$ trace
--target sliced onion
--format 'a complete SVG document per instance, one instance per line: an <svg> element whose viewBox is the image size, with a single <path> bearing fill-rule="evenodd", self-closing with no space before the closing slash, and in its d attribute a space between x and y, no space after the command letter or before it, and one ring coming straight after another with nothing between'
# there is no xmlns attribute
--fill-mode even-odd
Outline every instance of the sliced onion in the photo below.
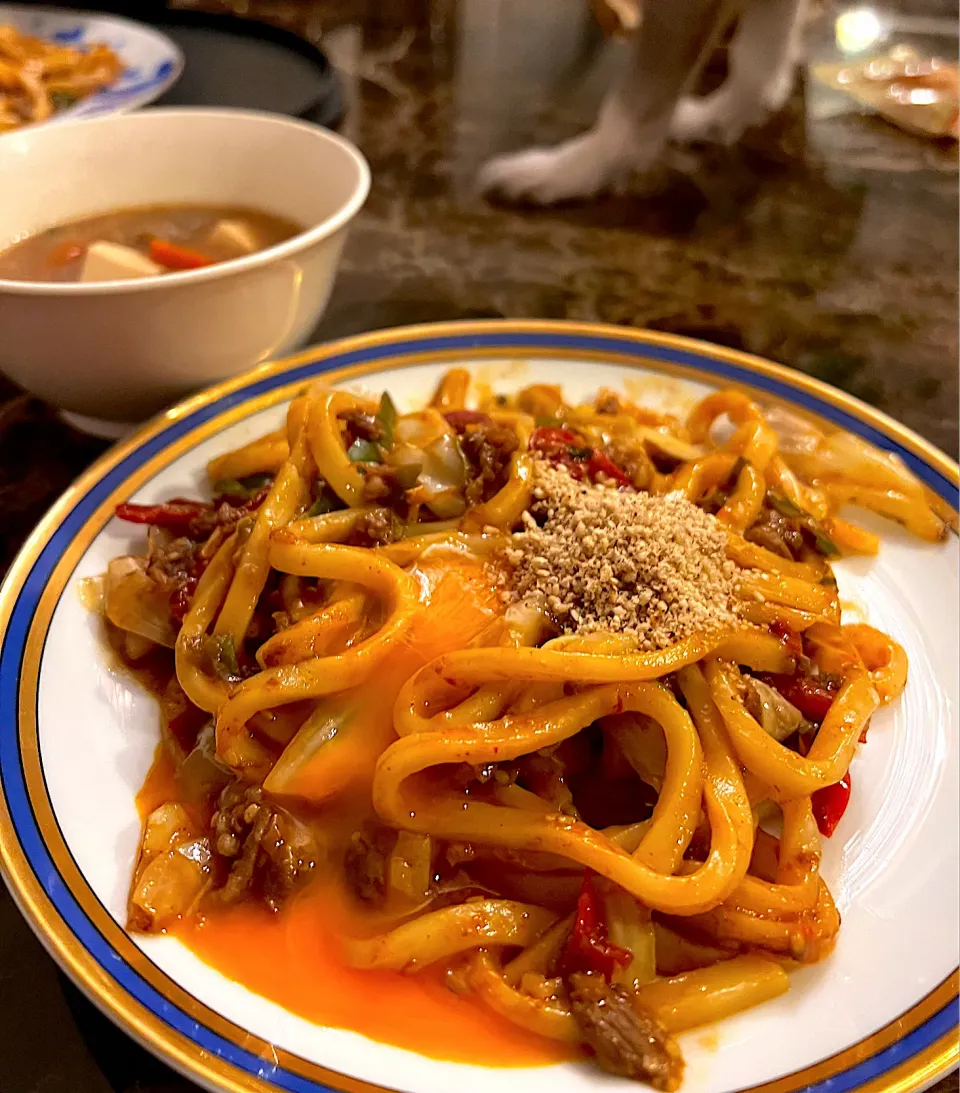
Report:
<svg viewBox="0 0 960 1093"><path fill-rule="evenodd" d="M395 424L394 437L395 445L410 445L423 449L440 437L452 434L454 430L438 410L430 408L404 415Z"/></svg>
<svg viewBox="0 0 960 1093"><path fill-rule="evenodd" d="M425 505L440 520L460 518L466 510L466 502L462 492L467 476L467 464L455 436L449 433L438 437L422 451L423 464L414 489L408 495L408 500L413 504Z"/></svg>
<svg viewBox="0 0 960 1093"><path fill-rule="evenodd" d="M177 779L179 787L185 799L199 807L216 792L220 791L233 776L231 771L218 761L216 754L215 729L212 719L200 732L195 745L179 767Z"/></svg>
<svg viewBox="0 0 960 1093"><path fill-rule="evenodd" d="M879 450L853 434L839 431L824 439L816 450L796 456L792 460L804 475L819 478L840 478L879 488L898 490L911 497L924 496L919 482L895 454Z"/></svg>
<svg viewBox="0 0 960 1093"><path fill-rule="evenodd" d="M194 834L192 822L185 808L176 802L169 802L159 806L148 815L145 822L141 844L141 858L139 863L141 867L155 855L172 848L177 842Z"/></svg>
<svg viewBox="0 0 960 1093"><path fill-rule="evenodd" d="M781 743L807 723L801 712L780 694L777 690L755 677L744 675L743 680L747 690L747 708L769 736Z"/></svg>
<svg viewBox="0 0 960 1093"><path fill-rule="evenodd" d="M778 405L764 407L764 421L777 433L779 450L783 454L814 452L825 439L823 432L804 418Z"/></svg>
<svg viewBox="0 0 960 1093"><path fill-rule="evenodd" d="M450 520L460 518L466 511L466 502L461 491L455 488L439 490L431 495L424 494L421 500L439 520Z"/></svg>
<svg viewBox="0 0 960 1093"><path fill-rule="evenodd" d="M635 436L658 450L670 458L686 462L694 461L702 457L705 453L704 449L681 439L665 429L650 428L637 425L635 429Z"/></svg>

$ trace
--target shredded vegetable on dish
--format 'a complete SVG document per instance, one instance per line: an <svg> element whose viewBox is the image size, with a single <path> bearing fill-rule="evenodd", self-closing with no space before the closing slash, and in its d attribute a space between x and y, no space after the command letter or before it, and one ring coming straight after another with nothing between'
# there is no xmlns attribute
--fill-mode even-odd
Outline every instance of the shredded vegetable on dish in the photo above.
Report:
<svg viewBox="0 0 960 1093"><path fill-rule="evenodd" d="M43 121L114 82L122 72L122 63L116 53L105 44L95 43L82 50L22 34L14 26L3 24L0 28L0 133L25 125Z"/></svg>

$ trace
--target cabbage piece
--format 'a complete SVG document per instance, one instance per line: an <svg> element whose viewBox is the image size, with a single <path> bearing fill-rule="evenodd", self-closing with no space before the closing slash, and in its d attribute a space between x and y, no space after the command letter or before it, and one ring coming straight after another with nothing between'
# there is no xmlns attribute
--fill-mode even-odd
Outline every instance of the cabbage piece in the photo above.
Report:
<svg viewBox="0 0 960 1093"><path fill-rule="evenodd" d="M390 465L400 470L412 470L419 465L414 489L408 499L411 503L425 505L439 519L459 518L466 510L466 502L462 494L467 479L468 467L454 430L442 415L435 410L427 410L402 416L396 423L394 447L387 457Z"/></svg>
<svg viewBox="0 0 960 1093"><path fill-rule="evenodd" d="M175 920L192 912L212 883L212 856L209 840L198 833L184 806L168 802L154 810L145 821L138 862L129 896L127 928L132 931L160 933Z"/></svg>
<svg viewBox="0 0 960 1093"><path fill-rule="evenodd" d="M120 629L140 636L168 648L174 648L177 634L174 628L169 602L169 590L149 577L146 572L147 559L132 556L114 558L109 564L106 576L104 595L104 607L107 618Z"/></svg>
<svg viewBox="0 0 960 1093"><path fill-rule="evenodd" d="M640 906L634 898L620 888L606 894L604 899L608 937L613 944L630 952L633 956L630 964L615 973L614 980L632 991L656 978L656 950L654 928L648 910Z"/></svg>

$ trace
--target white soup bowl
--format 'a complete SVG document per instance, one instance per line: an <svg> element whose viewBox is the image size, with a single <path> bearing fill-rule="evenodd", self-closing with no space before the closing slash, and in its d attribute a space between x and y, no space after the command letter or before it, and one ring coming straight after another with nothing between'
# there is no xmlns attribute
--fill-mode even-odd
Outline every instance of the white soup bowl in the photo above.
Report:
<svg viewBox="0 0 960 1093"><path fill-rule="evenodd" d="M267 113L223 109L155 109L138 113L24 129L0 139L0 251L28 235L83 217L136 206L193 203L249 207L293 220L304 229L289 240L248 256L195 270L139 279L84 283L27 282L0 278L0 369L25 389L61 409L78 424L109 435L156 412L185 393L224 379L298 346L308 338L326 308L348 225L366 199L371 178L366 160L350 142L318 126Z"/></svg>

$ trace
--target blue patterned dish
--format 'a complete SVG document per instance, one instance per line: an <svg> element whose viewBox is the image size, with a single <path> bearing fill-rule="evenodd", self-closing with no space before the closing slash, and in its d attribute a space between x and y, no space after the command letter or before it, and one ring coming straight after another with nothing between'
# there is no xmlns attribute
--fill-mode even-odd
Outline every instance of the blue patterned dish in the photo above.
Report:
<svg viewBox="0 0 960 1093"><path fill-rule="evenodd" d="M165 35L148 26L116 16L22 5L0 3L0 24L12 25L20 32L80 49L92 43L104 43L119 55L125 67L119 79L112 85L55 114L49 121L96 117L111 113L129 111L155 100L177 81L183 69L184 61L180 48Z"/></svg>

